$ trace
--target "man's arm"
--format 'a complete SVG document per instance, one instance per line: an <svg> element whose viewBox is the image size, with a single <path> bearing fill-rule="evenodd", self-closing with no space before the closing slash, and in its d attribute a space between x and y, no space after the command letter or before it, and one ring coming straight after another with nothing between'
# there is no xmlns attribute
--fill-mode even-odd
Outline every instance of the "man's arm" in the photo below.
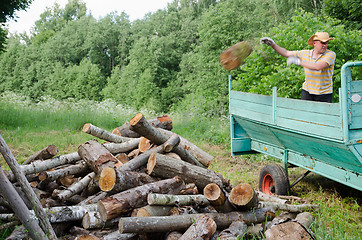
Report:
<svg viewBox="0 0 362 240"><path fill-rule="evenodd" d="M318 71L329 67L329 64L328 63L323 61L324 62L313 63L302 61L300 61L300 66L302 66L309 69L314 70L318 70Z"/></svg>
<svg viewBox="0 0 362 240"><path fill-rule="evenodd" d="M293 52L281 47L274 42L271 38L264 37L260 39L261 44L262 43L270 46L280 55L287 58L291 56L293 56Z"/></svg>

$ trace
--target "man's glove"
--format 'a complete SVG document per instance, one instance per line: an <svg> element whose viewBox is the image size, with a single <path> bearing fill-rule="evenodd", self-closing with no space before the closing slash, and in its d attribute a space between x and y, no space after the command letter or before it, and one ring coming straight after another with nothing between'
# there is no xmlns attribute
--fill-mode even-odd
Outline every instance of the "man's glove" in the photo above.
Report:
<svg viewBox="0 0 362 240"><path fill-rule="evenodd" d="M298 66L300 65L300 59L298 57L290 56L292 57L288 57L287 60L287 64L288 66L292 64L294 64Z"/></svg>
<svg viewBox="0 0 362 240"><path fill-rule="evenodd" d="M266 37L264 37L260 39L260 43L263 44L267 44L265 45L271 46L276 43L272 40L273 39Z"/></svg>

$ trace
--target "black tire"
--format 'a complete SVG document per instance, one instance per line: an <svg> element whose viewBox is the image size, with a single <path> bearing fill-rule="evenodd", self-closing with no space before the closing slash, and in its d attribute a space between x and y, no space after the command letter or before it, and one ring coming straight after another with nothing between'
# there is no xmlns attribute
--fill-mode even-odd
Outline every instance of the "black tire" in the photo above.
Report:
<svg viewBox="0 0 362 240"><path fill-rule="evenodd" d="M290 186L289 181L287 174L285 170L282 166L277 164L272 164L274 165L267 165L263 167L260 173L259 178L259 190L264 193L266 194L273 195L288 195Z"/></svg>

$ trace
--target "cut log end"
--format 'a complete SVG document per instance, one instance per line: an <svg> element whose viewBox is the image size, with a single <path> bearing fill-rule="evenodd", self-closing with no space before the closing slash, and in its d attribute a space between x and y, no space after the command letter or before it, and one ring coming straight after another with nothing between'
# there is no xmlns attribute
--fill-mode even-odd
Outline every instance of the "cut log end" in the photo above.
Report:
<svg viewBox="0 0 362 240"><path fill-rule="evenodd" d="M82 132L86 133L90 133L91 124L89 123L85 123L87 124L84 124L82 131Z"/></svg>
<svg viewBox="0 0 362 240"><path fill-rule="evenodd" d="M255 194L253 189L250 184L245 183L241 183L232 189L230 193L230 198L231 202L237 205L242 206L246 205L247 204L251 201Z"/></svg>
<svg viewBox="0 0 362 240"><path fill-rule="evenodd" d="M55 156L58 152L58 148L54 145L50 145L47 147L47 151L50 155Z"/></svg>
<svg viewBox="0 0 362 240"><path fill-rule="evenodd" d="M139 147L138 147L141 153L142 151L142 153L145 152L151 148L151 141L148 139L144 137L141 137L141 139L139 143Z"/></svg>
<svg viewBox="0 0 362 240"><path fill-rule="evenodd" d="M103 169L100 175L99 184L100 189L105 192L111 191L113 188L115 184L116 180L116 173L114 169L115 168L107 167Z"/></svg>
<svg viewBox="0 0 362 240"><path fill-rule="evenodd" d="M135 126L143 117L143 114L142 113L138 113L129 121L131 122L129 122L131 126Z"/></svg>
<svg viewBox="0 0 362 240"><path fill-rule="evenodd" d="M217 206L221 206L225 204L226 198L224 194L218 185L214 183L209 183L211 184L206 185L203 191L204 192L204 196L208 199L211 204L212 205Z"/></svg>
<svg viewBox="0 0 362 240"><path fill-rule="evenodd" d="M157 155L156 153L152 153L149 158L148 160L147 167L147 172L150 176L156 164Z"/></svg>

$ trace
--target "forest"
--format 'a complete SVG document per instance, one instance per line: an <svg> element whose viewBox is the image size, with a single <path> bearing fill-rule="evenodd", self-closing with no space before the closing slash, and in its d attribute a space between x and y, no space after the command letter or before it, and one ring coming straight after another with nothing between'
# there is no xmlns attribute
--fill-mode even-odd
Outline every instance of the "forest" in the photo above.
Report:
<svg viewBox="0 0 362 240"><path fill-rule="evenodd" d="M279 45L289 50L298 50L310 48L307 44L307 39L317 31L326 31L335 39L327 46L337 54L334 76L334 101L338 101L338 89L340 85L340 68L345 62L362 60L361 13L361 0L183 0L174 0L165 8L146 15L141 19L131 22L126 12L114 12L96 20L87 10L86 1L70 0L63 9L57 4L43 12L29 34L24 33L9 35L0 56L0 94L10 91L31 98L35 103L46 97L58 100L71 99L75 101L86 99L100 102L111 99L118 103L138 109L145 108L165 114L170 111L189 112L206 116L222 116L228 113L228 75L232 76L234 89L270 95L272 87L278 87L278 96L299 98L304 76L302 68L293 66L287 66L285 59L274 52L270 47L261 45L259 41L260 37L270 37ZM229 72L222 68L219 61L219 55L223 50L240 41L248 41L253 47L253 51L241 67ZM361 72L356 72L358 78L362 77Z"/></svg>

